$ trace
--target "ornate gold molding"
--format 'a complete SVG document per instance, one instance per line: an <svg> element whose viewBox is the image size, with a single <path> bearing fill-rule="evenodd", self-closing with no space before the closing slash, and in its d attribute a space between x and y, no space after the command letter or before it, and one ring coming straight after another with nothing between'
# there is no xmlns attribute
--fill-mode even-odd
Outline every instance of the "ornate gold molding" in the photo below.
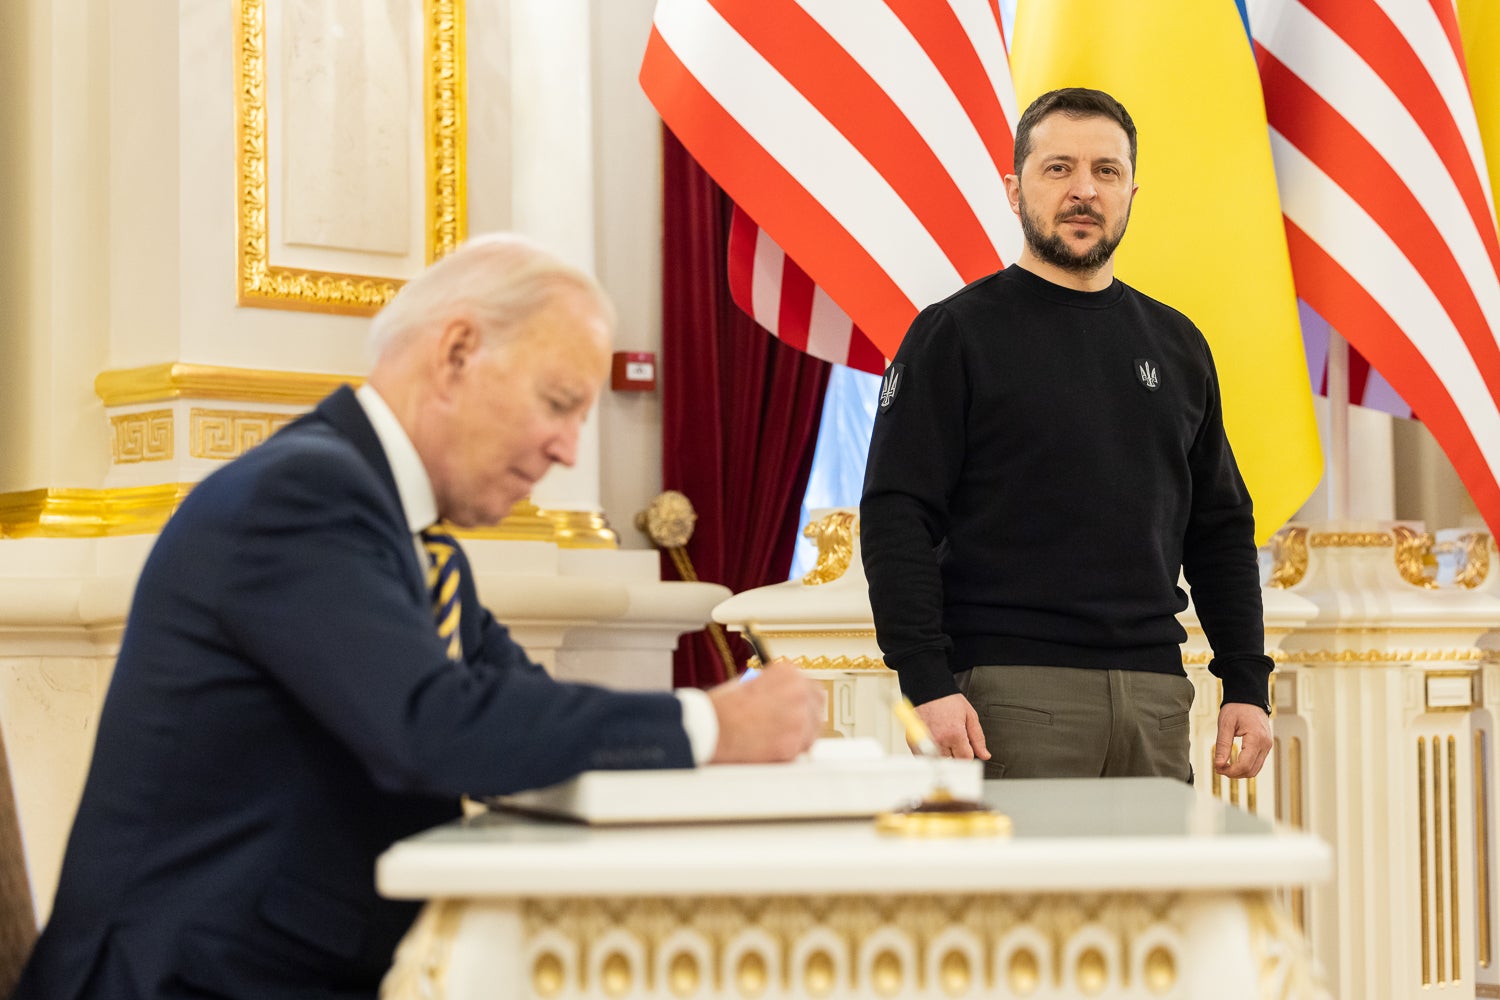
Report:
<svg viewBox="0 0 1500 1000"><path fill-rule="evenodd" d="M876 896L783 896L748 898L523 899L519 904L522 972L537 997L593 995L660 997L691 995L705 981L727 996L930 995L1029 995L1038 991L1093 995L1120 995L1143 983L1154 995L1173 995L1189 962L1182 948L1186 919L1180 895L1028 896L895 894ZM1257 941L1284 977L1294 974L1309 982L1313 972L1306 948L1287 954L1278 928ZM1258 916L1272 905L1262 893L1243 898L1247 915Z"/></svg>
<svg viewBox="0 0 1500 1000"><path fill-rule="evenodd" d="M424 15L426 49L425 70L426 147L430 225L427 238L428 261L438 260L457 247L466 238L467 224L466 193L466 30L464 20L464 0L425 0Z"/></svg>
<svg viewBox="0 0 1500 1000"><path fill-rule="evenodd" d="M813 630L808 629L798 630L767 629L760 626L759 631L762 636L772 639L876 639L875 629Z"/></svg>
<svg viewBox="0 0 1500 1000"><path fill-rule="evenodd" d="M792 660L800 668L808 670L887 670L884 660L878 657L852 657L840 656L831 658L824 656L815 657L797 657Z"/></svg>
<svg viewBox="0 0 1500 1000"><path fill-rule="evenodd" d="M852 558L854 539L858 532L858 514L850 511L834 511L815 521L810 522L803 531L804 538L816 539L818 554L815 567L802 577L802 583L809 587L828 583L842 576L847 570Z"/></svg>
<svg viewBox="0 0 1500 1000"><path fill-rule="evenodd" d="M255 411L221 410L193 407L190 412L189 429L190 453L192 457L214 460L230 460L259 444L278 430L296 418L296 414Z"/></svg>
<svg viewBox="0 0 1500 1000"><path fill-rule="evenodd" d="M0 494L0 538L81 538L157 533L195 484L171 483L151 486L108 489L65 489L51 488ZM498 526L476 531L454 531L462 537L512 541L549 541L563 548L613 548L618 543L601 515L568 511L541 511L528 500L521 500Z"/></svg>
<svg viewBox="0 0 1500 1000"><path fill-rule="evenodd" d="M275 266L269 259L265 21L266 0L237 0L234 43L238 209L237 218L238 304L370 316L391 299L402 284L402 280ZM433 261L462 241L466 226L466 197L463 160L466 154L465 71L463 61L463 0L424 0L424 93L427 173L428 259Z"/></svg>
<svg viewBox="0 0 1500 1000"><path fill-rule="evenodd" d="M1392 547L1395 543L1395 537L1389 532L1318 532L1310 534L1309 543L1313 548L1372 547Z"/></svg>
<svg viewBox="0 0 1500 1000"><path fill-rule="evenodd" d="M156 410L111 416L111 456L114 464L132 464L142 462L171 460L174 454L174 427L173 412L169 409Z"/></svg>
<svg viewBox="0 0 1500 1000"><path fill-rule="evenodd" d="M0 495L0 537L16 538L29 537L74 538L114 536L151 533L159 530L193 486L188 483L169 483L164 485L104 490L67 489L41 489Z"/></svg>
<svg viewBox="0 0 1500 1000"><path fill-rule="evenodd" d="M95 378L95 391L106 407L190 398L312 406L344 383L358 387L364 380L362 376L239 368L176 362L103 372Z"/></svg>
<svg viewBox="0 0 1500 1000"><path fill-rule="evenodd" d="M450 900L428 902L397 948L391 968L382 985L381 1000L428 1000L447 997L447 970L464 909L463 904Z"/></svg>
<svg viewBox="0 0 1500 1000"><path fill-rule="evenodd" d="M1343 665L1373 663L1483 661L1486 657L1486 651L1474 647L1418 650L1378 649L1352 650L1300 650L1281 651L1284 658L1292 664L1307 665Z"/></svg>

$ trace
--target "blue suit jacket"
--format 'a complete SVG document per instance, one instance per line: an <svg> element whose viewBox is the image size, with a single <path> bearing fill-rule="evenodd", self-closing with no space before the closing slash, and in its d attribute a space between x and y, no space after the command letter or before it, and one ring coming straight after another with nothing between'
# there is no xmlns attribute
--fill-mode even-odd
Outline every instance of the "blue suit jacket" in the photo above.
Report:
<svg viewBox="0 0 1500 1000"><path fill-rule="evenodd" d="M355 396L344 387L309 414L196 486L163 531L142 572L101 718L93 762L71 835L54 909L14 995L25 1000L206 996L253 999L372 996L417 906L380 900L373 885L374 860L392 841L457 816L459 794L489 795L550 784L589 768L692 766L691 751L673 695L620 693L554 682L480 606L467 572L463 592L463 665L449 662L436 635L425 580L384 454Z"/></svg>

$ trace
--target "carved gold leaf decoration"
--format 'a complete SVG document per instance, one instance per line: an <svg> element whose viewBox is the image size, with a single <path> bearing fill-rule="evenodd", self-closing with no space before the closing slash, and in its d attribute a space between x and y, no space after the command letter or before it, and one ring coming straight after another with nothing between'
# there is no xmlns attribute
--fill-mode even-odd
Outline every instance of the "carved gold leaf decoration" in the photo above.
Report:
<svg viewBox="0 0 1500 1000"><path fill-rule="evenodd" d="M1309 563L1308 528L1300 526L1290 526L1281 529L1272 536L1271 543L1273 565L1268 586L1285 589L1296 585L1305 577Z"/></svg>
<svg viewBox="0 0 1500 1000"><path fill-rule="evenodd" d="M1394 538L1396 567L1401 578L1411 585L1424 589L1436 589L1437 585L1432 576L1436 566L1436 560L1433 554L1434 536L1427 532L1419 532L1405 525L1397 525L1391 530Z"/></svg>
<svg viewBox="0 0 1500 1000"><path fill-rule="evenodd" d="M818 547L818 555L815 567L802 578L803 585L813 586L824 584L839 578L846 572L852 558L854 537L858 530L858 515L850 511L835 511L807 525L803 532L804 537L816 539Z"/></svg>
<svg viewBox="0 0 1500 1000"><path fill-rule="evenodd" d="M1481 585L1487 577L1491 567L1491 535L1483 532L1469 532L1455 539L1463 558L1462 567L1455 573L1454 584L1466 589L1473 589Z"/></svg>

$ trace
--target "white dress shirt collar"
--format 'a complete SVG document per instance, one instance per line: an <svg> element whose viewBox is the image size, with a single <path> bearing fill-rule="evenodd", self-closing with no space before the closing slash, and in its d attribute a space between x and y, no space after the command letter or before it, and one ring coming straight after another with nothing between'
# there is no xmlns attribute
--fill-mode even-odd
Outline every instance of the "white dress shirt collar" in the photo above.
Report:
<svg viewBox="0 0 1500 1000"><path fill-rule="evenodd" d="M375 389L367 383L356 390L356 396L373 428L392 471L399 497L410 531L415 535L435 523L438 517L435 498L430 479L419 455L394 413Z"/></svg>

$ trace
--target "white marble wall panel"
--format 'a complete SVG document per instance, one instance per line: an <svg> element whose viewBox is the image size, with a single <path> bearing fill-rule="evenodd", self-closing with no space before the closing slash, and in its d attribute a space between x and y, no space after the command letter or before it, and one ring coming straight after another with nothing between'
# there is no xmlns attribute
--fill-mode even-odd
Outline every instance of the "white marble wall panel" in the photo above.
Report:
<svg viewBox="0 0 1500 1000"><path fill-rule="evenodd" d="M273 53L280 54L276 109L281 122L280 169L271 175L273 199L279 182L283 246L347 250L393 257L384 266L407 264L423 232L419 224L422 85L420 3L415 0L281 0L281 17L271 19Z"/></svg>

